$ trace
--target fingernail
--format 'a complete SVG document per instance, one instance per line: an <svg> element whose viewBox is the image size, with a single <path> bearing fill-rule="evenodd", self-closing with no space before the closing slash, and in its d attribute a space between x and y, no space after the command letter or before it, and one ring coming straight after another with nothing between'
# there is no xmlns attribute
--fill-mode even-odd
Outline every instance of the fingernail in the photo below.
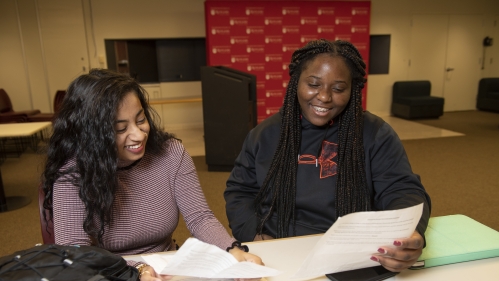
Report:
<svg viewBox="0 0 499 281"><path fill-rule="evenodd" d="M382 254L386 254L386 253L385 249L381 248L380 247L377 251Z"/></svg>
<svg viewBox="0 0 499 281"><path fill-rule="evenodd" d="M393 245L394 244L396 246L400 246L403 244L399 241L394 241Z"/></svg>
<svg viewBox="0 0 499 281"><path fill-rule="evenodd" d="M371 256L371 258L370 259L376 262L379 262L379 259L376 257L375 256Z"/></svg>

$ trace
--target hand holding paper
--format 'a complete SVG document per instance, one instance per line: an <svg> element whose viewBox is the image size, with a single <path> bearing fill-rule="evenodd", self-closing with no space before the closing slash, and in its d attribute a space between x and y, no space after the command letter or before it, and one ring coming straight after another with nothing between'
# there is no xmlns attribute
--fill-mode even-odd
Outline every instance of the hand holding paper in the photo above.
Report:
<svg viewBox="0 0 499 281"><path fill-rule="evenodd" d="M417 262L422 253L424 245L424 240L423 236L416 231L409 237L395 240L392 244L396 247L380 247L378 250L379 254L371 256L371 260L379 262L383 267L391 271L396 272L400 272L411 267L411 266Z"/></svg>
<svg viewBox="0 0 499 281"><path fill-rule="evenodd" d="M210 278L256 278L279 275L281 272L274 269L249 262L239 262L230 254L215 246L200 241L194 238L189 238L175 254L168 257L168 260L163 259L160 254L143 256L143 259L149 264L158 272L162 274Z"/></svg>
<svg viewBox="0 0 499 281"><path fill-rule="evenodd" d="M406 237L410 237L413 233L418 223L422 213L423 207L423 203L419 205L399 210L364 212L353 213L339 218L323 236L315 246L298 271L292 278L295 279L309 279L331 273L379 265L379 263L370 260L371 255L378 253L376 251L379 247L390 248L394 247L392 244L394 240Z"/></svg>

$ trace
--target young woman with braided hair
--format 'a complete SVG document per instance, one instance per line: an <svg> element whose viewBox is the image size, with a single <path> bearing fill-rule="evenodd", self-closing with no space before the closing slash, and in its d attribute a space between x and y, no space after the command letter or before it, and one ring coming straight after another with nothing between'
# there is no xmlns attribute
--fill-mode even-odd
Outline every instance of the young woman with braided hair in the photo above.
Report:
<svg viewBox="0 0 499 281"><path fill-rule="evenodd" d="M419 176L413 173L401 142L391 127L380 118L362 109L361 94L365 81L365 64L359 52L351 43L343 41L329 41L322 39L311 42L294 52L289 67L290 79L283 105L280 112L266 119L249 133L229 178L224 196L226 201L226 211L233 234L238 240L247 241L313 234L326 232L338 217L354 212L399 209L424 203L424 211L416 230L411 237L394 241L395 248L381 247L377 250L380 254L370 258L392 271L400 271L411 266L421 254L424 243L424 235L430 215L430 199L420 181Z"/></svg>
<svg viewBox="0 0 499 281"><path fill-rule="evenodd" d="M50 213L46 220L53 219L55 243L65 245L85 245L98 246L118 255L137 255L172 250L176 248L171 235L177 226L180 212L191 234L200 240L217 246L231 253L238 261L250 261L261 264L261 259L249 252L231 237L209 209L200 186L192 159L178 139L160 129L155 120L155 111L148 105L146 93L136 80L127 75L103 69L95 69L78 77L70 84L60 110L54 122L54 130L48 145L47 159L43 176L44 206ZM169 280L172 276L160 275L149 265L128 260L129 265L139 268L141 281Z"/></svg>

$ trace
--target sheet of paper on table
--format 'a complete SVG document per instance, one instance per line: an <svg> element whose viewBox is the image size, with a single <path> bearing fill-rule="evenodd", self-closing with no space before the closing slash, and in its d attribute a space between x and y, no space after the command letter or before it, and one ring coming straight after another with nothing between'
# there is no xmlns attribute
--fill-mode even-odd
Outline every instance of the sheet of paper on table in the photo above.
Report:
<svg viewBox="0 0 499 281"><path fill-rule="evenodd" d="M295 280L301 280L310 279L332 273L368 267L376 266L380 264L369 259L374 254L378 254L377 249L382 246L387 247L393 247L394 240L403 238L410 237L414 231L421 217L423 208L423 203L420 204L409 208L396 210L382 211L362 212L352 213L339 218L321 238L312 250L296 273L291 278Z"/></svg>
<svg viewBox="0 0 499 281"><path fill-rule="evenodd" d="M145 262L153 267L155 271L167 275L195 277L198 279L188 278L175 279L178 280L205 280L199 278L211 278L210 281L223 280L226 278L255 278L280 275L281 271L250 262L239 262L229 253L213 245L202 242L195 238L188 238L174 255L157 254L141 256Z"/></svg>

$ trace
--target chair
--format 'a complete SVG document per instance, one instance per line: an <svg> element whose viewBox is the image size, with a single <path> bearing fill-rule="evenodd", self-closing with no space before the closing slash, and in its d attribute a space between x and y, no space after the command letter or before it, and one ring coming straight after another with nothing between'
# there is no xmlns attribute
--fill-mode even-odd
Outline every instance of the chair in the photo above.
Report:
<svg viewBox="0 0 499 281"><path fill-rule="evenodd" d="M425 118L437 118L443 115L444 102L444 98L430 96L431 92L431 85L430 81L423 80L425 81L401 81L395 82L393 86L391 111L394 116L401 117L406 119Z"/></svg>
<svg viewBox="0 0 499 281"><path fill-rule="evenodd" d="M54 99L54 105L53 103L54 109L54 113L41 113L33 115L28 116L27 118L28 122L47 122L45 121L52 122L54 118L54 117L58 112L59 111L62 104L62 102L66 94L66 90L61 90L57 91L55 96Z"/></svg>
<svg viewBox="0 0 499 281"><path fill-rule="evenodd" d="M53 244L55 243L54 232L53 220L46 221L44 217L44 213L48 216L50 215L48 210L46 210L43 206L45 195L41 183L38 188L38 195L39 211L41 228L43 243L46 244Z"/></svg>
<svg viewBox="0 0 499 281"><path fill-rule="evenodd" d="M10 98L7 93L4 89L0 89L0 123L11 123L26 122L28 116L40 113L40 111L38 110L14 111Z"/></svg>
<svg viewBox="0 0 499 281"><path fill-rule="evenodd" d="M18 123L27 122L27 116L26 114L22 114L9 112L7 113L0 113L0 123Z"/></svg>
<svg viewBox="0 0 499 281"><path fill-rule="evenodd" d="M476 107L481 110L499 111L499 78L482 78L479 82Z"/></svg>

